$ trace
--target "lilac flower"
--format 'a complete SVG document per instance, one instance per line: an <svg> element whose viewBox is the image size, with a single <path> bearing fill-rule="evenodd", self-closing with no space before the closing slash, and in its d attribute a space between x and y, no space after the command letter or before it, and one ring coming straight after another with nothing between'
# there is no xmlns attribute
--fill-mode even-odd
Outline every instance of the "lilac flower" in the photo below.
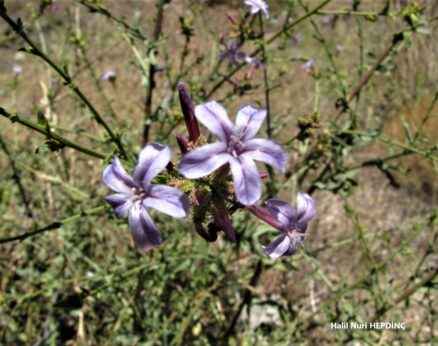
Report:
<svg viewBox="0 0 438 346"><path fill-rule="evenodd" d="M235 126L229 119L226 111L218 102L212 101L195 107L195 115L199 121L218 137L219 142L209 144L193 150L184 155L180 163L179 170L182 175L189 179L195 179L209 175L220 167L228 163L230 166L237 198L242 204L247 205L255 203L261 196L261 179L254 160L260 160L283 172L287 161L287 154L281 146L270 140L252 138L259 130L267 114L266 110L259 110L249 105L243 107L238 111Z"/></svg>
<svg viewBox="0 0 438 346"><path fill-rule="evenodd" d="M292 36L292 39L295 44L299 44L302 40L302 34L298 32L296 34L295 32Z"/></svg>
<svg viewBox="0 0 438 346"><path fill-rule="evenodd" d="M336 14L330 14L323 17L322 23L325 25L329 25L333 27L334 27L335 24L338 18L338 15Z"/></svg>
<svg viewBox="0 0 438 346"><path fill-rule="evenodd" d="M297 211L288 203L279 199L269 199L266 203L270 217L273 218L272 222L263 214L261 218L280 230L283 233L270 244L262 248L262 251L272 259L278 258L282 256L289 256L294 254L297 250L297 243L303 243L305 232L307 228L307 223L316 213L316 206L314 201L308 194L302 193L298 193L297 200Z"/></svg>
<svg viewBox="0 0 438 346"><path fill-rule="evenodd" d="M106 81L115 82L116 78L116 73L114 71L110 70L108 70L101 76L101 80Z"/></svg>
<svg viewBox="0 0 438 346"><path fill-rule="evenodd" d="M251 7L250 12L251 14L255 14L259 12L260 11L262 11L266 17L267 19L269 16L268 9L268 5L262 0L244 0L244 4L249 6Z"/></svg>
<svg viewBox="0 0 438 346"><path fill-rule="evenodd" d="M315 59L310 59L301 66L304 71L308 74L313 74L314 70Z"/></svg>
<svg viewBox="0 0 438 346"><path fill-rule="evenodd" d="M224 50L220 52L220 60L229 59L231 64L236 66L240 64L240 61L244 60L246 58L246 54L240 50L240 48L235 40L234 40L229 44L228 44L226 39L222 38L221 37L220 43L224 46Z"/></svg>
<svg viewBox="0 0 438 346"><path fill-rule="evenodd" d="M250 65L247 74L247 78L251 78L254 73L254 71L260 68L265 66L261 61L253 57L248 56L245 58L245 62L246 62Z"/></svg>
<svg viewBox="0 0 438 346"><path fill-rule="evenodd" d="M15 64L15 66L14 64L12 68L12 72L15 76L19 76L22 73L23 69L21 65L20 65Z"/></svg>
<svg viewBox="0 0 438 346"><path fill-rule="evenodd" d="M112 162L103 172L103 180L106 186L118 193L107 196L105 199L114 209L115 215L119 218L128 216L129 226L135 243L145 251L149 250L160 245L162 241L161 235L155 226L148 212L148 208L153 208L176 218L182 218L188 216L189 206L189 199L184 193L177 189L166 185L155 185L151 184L152 179L161 171L166 167L170 160L171 155L171 151L169 147L156 143L148 143L139 155L139 160L134 170L133 177L129 176L121 165L119 160L116 156Z"/></svg>

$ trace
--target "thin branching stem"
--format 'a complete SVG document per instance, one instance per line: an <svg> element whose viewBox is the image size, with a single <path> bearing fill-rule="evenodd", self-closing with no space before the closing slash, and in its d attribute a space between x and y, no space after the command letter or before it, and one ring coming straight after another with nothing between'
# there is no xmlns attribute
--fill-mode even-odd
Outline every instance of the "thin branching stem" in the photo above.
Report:
<svg viewBox="0 0 438 346"><path fill-rule="evenodd" d="M154 119L152 108L153 94L155 87L155 80L156 66L154 62L149 62L148 80L147 87L145 102L144 121L142 142L144 147L149 140L149 136L150 128ZM151 54L153 53L156 48L157 43L160 38L162 30L164 15L164 7L167 1L163 0L158 0L157 7L157 15L155 21L153 36L153 42L149 43L147 53L147 59L149 59Z"/></svg>
<svg viewBox="0 0 438 346"><path fill-rule="evenodd" d="M287 25L283 26L283 28L276 33L268 39L267 39L265 44L269 45L291 29L311 16L319 10L328 4L332 0L325 0L314 8L305 14L294 21ZM210 91L206 93L206 98L208 99L226 82L244 66L245 66L246 62L245 62L238 65L213 86ZM262 51L261 47L256 48L249 56L254 57Z"/></svg>
<svg viewBox="0 0 438 346"><path fill-rule="evenodd" d="M126 158L127 156L122 144L120 136L116 135L87 97L83 93L76 83L75 84L67 69L60 66L51 59L26 33L23 28L23 24L19 18L16 22L8 15L5 6L0 4L0 16L17 34L21 36L30 47L29 52L39 57L49 65L63 78L65 83L78 97L86 106L93 115L97 123L103 127L117 147L122 157Z"/></svg>
<svg viewBox="0 0 438 346"><path fill-rule="evenodd" d="M12 176L16 183L24 206L28 217L34 217L30 206L31 204L30 198L25 189L22 181L20 171L16 165L16 161L11 153L1 135L0 136L0 146L5 153L8 157L9 161L13 174Z"/></svg>
<svg viewBox="0 0 438 346"><path fill-rule="evenodd" d="M100 206L91 209L87 211L81 211L81 212L58 221L53 222L43 227L35 229L31 231L26 232L19 235L0 239L0 244L8 243L16 241L22 241L26 239L35 235L43 233L48 231L55 230L60 228L66 224L88 216L98 214L104 211L108 207L104 206Z"/></svg>
<svg viewBox="0 0 438 346"><path fill-rule="evenodd" d="M25 126L46 136L47 138L52 139L67 147L69 147L78 151L97 158L102 159L106 159L107 155L88 148L71 141L60 135L50 130L46 127L24 118L14 113L9 112L3 108L0 107L0 115L8 119L12 122L16 122L21 124Z"/></svg>

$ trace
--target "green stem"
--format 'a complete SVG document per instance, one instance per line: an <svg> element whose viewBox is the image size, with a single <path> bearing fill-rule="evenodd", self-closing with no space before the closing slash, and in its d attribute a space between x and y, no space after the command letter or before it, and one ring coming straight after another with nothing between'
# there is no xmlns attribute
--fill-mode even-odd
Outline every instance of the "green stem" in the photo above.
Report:
<svg viewBox="0 0 438 346"><path fill-rule="evenodd" d="M115 16L106 9L100 5L93 4L86 0L73 0L77 3L87 7L90 11L98 13L106 17L110 20L118 24L127 32L132 36L142 41L148 41L149 38L142 34L139 29L132 26L127 23L123 18Z"/></svg>
<svg viewBox="0 0 438 346"><path fill-rule="evenodd" d="M308 328L310 323L313 319L323 308L336 301L346 293L350 291L361 287L365 283L374 275L378 272L385 268L392 259L403 252L402 250L408 245L421 233L423 229L419 227L412 232L410 237L408 238L392 251L385 260L375 265L374 268L354 282L353 284L339 288L334 292L318 306L318 310L305 317L303 320L297 322L297 329L304 330ZM311 324L315 327L318 325L323 325L328 322L326 320L322 320Z"/></svg>
<svg viewBox="0 0 438 346"><path fill-rule="evenodd" d="M143 146L146 145L149 140L149 135L152 122L156 120L155 115L152 110L153 92L155 88L155 84L156 64L150 61L149 62L148 81L145 101L144 108L144 118L143 129L142 142ZM157 15L155 21L153 36L153 42L149 43L147 51L147 59L150 59L150 56L155 49L160 38L162 30L164 15L164 7L167 1L163 0L158 0L157 5Z"/></svg>
<svg viewBox="0 0 438 346"><path fill-rule="evenodd" d="M0 114L12 122L17 122L27 127L61 143L66 146L86 154L100 159L104 159L108 156L104 154L85 147L75 143L63 137L56 133L50 131L45 127L38 124L30 120L25 119L16 114L13 114L0 107Z"/></svg>
<svg viewBox="0 0 438 346"><path fill-rule="evenodd" d="M332 14L339 15L348 15L362 17L374 18L378 16L388 16L390 17L397 14L396 12L387 14L386 13L382 13L370 11L357 11L345 9L340 9L342 10L320 10L315 14L322 15L328 15Z"/></svg>
<svg viewBox="0 0 438 346"><path fill-rule="evenodd" d="M406 144L395 141L393 139L385 137L376 137L365 132L353 130L345 130L347 131L342 131L345 133L367 137L374 138L377 140L387 144L396 146L402 148L408 152L414 153L428 158L433 161L437 161L438 157L431 155L426 151L416 148Z"/></svg>
<svg viewBox="0 0 438 346"><path fill-rule="evenodd" d="M268 71L268 67L266 49L264 38L265 36L263 18L261 11L259 14L259 22L261 33L261 37L262 41L259 48L261 49L262 55L262 60L264 64L263 69L264 86L265 100L267 115L267 134L268 138L272 138L271 116L270 99L270 91ZM273 169L268 165L266 165L270 178L266 184L268 192L269 198L273 198L276 194L275 187L275 174Z"/></svg>
<svg viewBox="0 0 438 346"><path fill-rule="evenodd" d="M315 21L311 18L310 17L310 21L316 33L316 37L319 42L323 45L325 51L331 65L336 78L339 85L339 89L341 90L343 100L344 99L346 99L347 95L347 91L345 86L343 82L339 71L335 62L334 57L329 47L328 46L327 42L319 29L319 28ZM301 1L300 2L305 11L308 11L308 7Z"/></svg>
<svg viewBox="0 0 438 346"><path fill-rule="evenodd" d="M6 143L4 142L2 137L0 135L0 146L8 157L13 174L12 177L15 181L18 187L19 192L23 203L26 210L26 213L29 218L33 217L33 214L30 207L31 203L30 199L27 194L21 179L20 171L17 167L16 162L13 156L7 147Z"/></svg>
<svg viewBox="0 0 438 346"><path fill-rule="evenodd" d="M42 59L54 69L64 80L66 85L73 91L92 113L97 123L101 125L106 131L119 150L122 156L126 158L127 156L122 144L119 136L115 135L109 126L104 120L97 110L74 82L72 78L67 71L58 65L43 52L38 46L27 34L23 29L23 25L19 19L16 23L11 17L9 17L3 4L0 4L0 17L20 36L31 46L30 53L40 57Z"/></svg>
<svg viewBox="0 0 438 346"><path fill-rule="evenodd" d="M63 219L59 221L52 222L52 223L41 228L24 233L16 236L5 238L0 239L0 244L8 243L15 241L22 241L29 237L52 230L59 229L64 225L68 223L72 222L89 215L97 214L103 211L108 207L105 206L101 206L94 208L87 211L83 211L79 213L69 217Z"/></svg>
<svg viewBox="0 0 438 346"><path fill-rule="evenodd" d="M308 12L304 15L287 25L286 25L280 30L267 40L265 44L269 44L273 42L282 35L286 32L311 16L332 1L330 0L325 0L313 9ZM219 82L215 84L212 88L206 95L206 99L210 98L220 87L236 73L244 66L245 66L246 62L244 62L237 66L220 80ZM250 55L250 57L254 57L262 51L260 47L253 51Z"/></svg>

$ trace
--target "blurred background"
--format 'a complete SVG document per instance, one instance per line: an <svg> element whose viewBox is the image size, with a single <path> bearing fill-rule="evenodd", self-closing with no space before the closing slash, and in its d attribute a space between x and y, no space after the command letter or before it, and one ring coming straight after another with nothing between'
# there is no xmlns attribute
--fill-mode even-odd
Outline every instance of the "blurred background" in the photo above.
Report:
<svg viewBox="0 0 438 346"><path fill-rule="evenodd" d="M15 20L20 16L26 33L49 58L64 69L116 133L120 133L125 147L136 156L147 131L147 139L172 146L174 163L180 158L174 134L186 133L175 84L181 79L187 84L196 105L212 99L222 102L232 120L240 106L248 102L270 110L273 138L287 148L289 159L286 175L276 174L274 186L278 196L294 204L297 192L308 191L317 202L318 214L309 224L304 245L295 256L272 261L259 250L276 236L276 231L245 211L237 211L232 218L239 242L232 244L222 235L212 244L197 235L190 220L175 220L158 213L152 215L165 240L160 248L144 254L134 246L126 220L116 220L102 199L108 194L100 176L116 149L85 105L52 67L37 56L19 48L30 47L4 20L0 20L0 107L82 145L105 154L106 161L83 154L1 116L0 125L0 344L9 345L334 345L381 345L436 344L438 327L436 298L438 197L437 163L438 107L438 63L437 27L438 1L399 1L333 0L307 18L300 19L324 1L267 0L270 15L260 28L259 16L250 17L244 1L61 0L5 1L8 15ZM331 322L405 322L405 329L332 329ZM233 62L222 53L234 39L247 57L257 50L257 63ZM18 237L38 229L35 235Z"/></svg>

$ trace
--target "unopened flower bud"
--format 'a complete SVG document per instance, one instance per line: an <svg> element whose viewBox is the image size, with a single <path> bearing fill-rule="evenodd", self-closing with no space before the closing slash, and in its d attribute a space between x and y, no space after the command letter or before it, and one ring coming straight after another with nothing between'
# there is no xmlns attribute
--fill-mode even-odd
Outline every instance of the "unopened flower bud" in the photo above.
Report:
<svg viewBox="0 0 438 346"><path fill-rule="evenodd" d="M217 240L217 230L213 227L208 227L207 230L201 222L195 222L195 229L198 234L203 238L209 242L213 242Z"/></svg>
<svg viewBox="0 0 438 346"><path fill-rule="evenodd" d="M179 146L181 153L184 154L189 151L189 145L187 141L183 135L181 134L177 134L176 137L177 142Z"/></svg>
<svg viewBox="0 0 438 346"><path fill-rule="evenodd" d="M198 122L195 116L194 108L192 102L192 101L186 86L181 80L178 84L178 88L180 100L180 103L184 117L187 129L189 133L189 137L192 142L196 142L196 141L200 136L200 131Z"/></svg>

